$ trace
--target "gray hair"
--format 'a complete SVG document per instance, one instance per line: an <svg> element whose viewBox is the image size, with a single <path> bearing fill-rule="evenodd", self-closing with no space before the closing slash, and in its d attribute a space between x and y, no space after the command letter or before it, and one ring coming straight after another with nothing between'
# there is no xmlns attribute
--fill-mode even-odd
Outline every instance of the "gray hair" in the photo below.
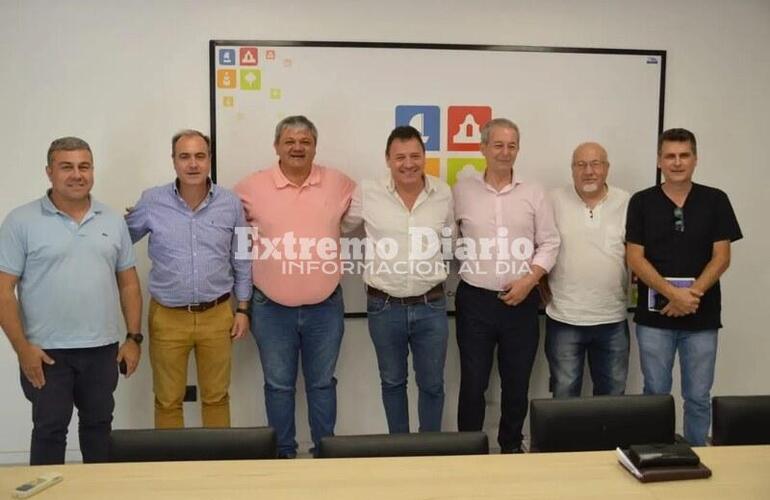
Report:
<svg viewBox="0 0 770 500"><path fill-rule="evenodd" d="M50 145L47 154L47 165L50 166L52 162L54 153L58 151L67 151L86 150L93 156L90 146L87 142L77 137L63 137L54 140Z"/></svg>
<svg viewBox="0 0 770 500"><path fill-rule="evenodd" d="M314 141L317 145L318 135L316 127L308 118L302 115L292 115L294 116L289 116L281 120L276 126L275 131L274 145L279 144L280 137L284 130L288 128L306 129L309 130L314 139Z"/></svg>
<svg viewBox="0 0 770 500"><path fill-rule="evenodd" d="M208 153L211 154L211 141L209 137L201 132L197 130L193 129L183 129L176 133L172 138L172 159L175 154L175 146L179 139L183 137L194 137L196 136L201 138L205 141L207 148Z"/></svg>
<svg viewBox="0 0 770 500"><path fill-rule="evenodd" d="M508 119L504 118L496 118L490 120L481 127L480 131L482 144L488 144L489 136L491 129L495 127L500 127L515 130L520 140L520 134L518 126L512 121Z"/></svg>

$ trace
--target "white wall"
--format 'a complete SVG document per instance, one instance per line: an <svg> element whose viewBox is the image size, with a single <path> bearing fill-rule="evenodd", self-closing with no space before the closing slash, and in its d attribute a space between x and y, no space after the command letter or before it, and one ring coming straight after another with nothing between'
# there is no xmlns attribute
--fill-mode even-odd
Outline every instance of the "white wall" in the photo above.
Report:
<svg viewBox="0 0 770 500"><path fill-rule="evenodd" d="M770 336L763 330L770 321L763 294L770 284L770 276L761 259L769 254L762 186L770 179L762 153L770 106L767 90L770 86L770 3L765 0L614 1L490 0L471 6L469 2L431 0L422 2L310 1L106 1L0 0L0 149L3 153L0 217L19 204L41 195L47 185L43 170L45 150L53 137L76 134L91 142L97 163L95 195L118 209L134 202L141 188L170 180L169 138L178 128L191 127L209 130L208 39L271 39L465 43L663 49L668 51L665 127L683 126L694 130L699 140L698 181L723 188L731 197L746 238L734 246L733 264L723 281L723 328L714 394L770 393ZM380 401L376 365L364 320L349 320L339 366L339 433L384 432L386 428ZM0 399L3 403L0 462L26 462L31 411L20 390L15 355L7 343L0 343ZM234 426L265 423L260 376L253 343L249 338L237 345L232 392ZM149 427L152 423L152 391L146 355L138 375L119 384L115 427ZM459 357L452 337L447 364L447 401L444 423L447 430L455 427ZM531 396L547 396L547 369L541 349L533 375ZM499 383L492 381L488 416L490 436L495 436ZM634 349L628 392L638 392L642 384ZM303 398L299 398L298 437L307 445L306 413ZM140 275L145 278L148 267L144 243L138 247ZM188 424L199 424L196 405L188 405ZM69 449L78 449L73 433Z"/></svg>

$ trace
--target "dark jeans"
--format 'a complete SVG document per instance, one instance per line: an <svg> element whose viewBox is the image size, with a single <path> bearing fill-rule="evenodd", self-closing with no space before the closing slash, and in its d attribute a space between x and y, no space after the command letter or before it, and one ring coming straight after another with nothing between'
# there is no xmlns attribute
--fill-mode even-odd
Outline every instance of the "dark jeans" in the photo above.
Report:
<svg viewBox="0 0 770 500"><path fill-rule="evenodd" d="M381 382L382 397L390 433L409 433L409 417L407 391L408 358L411 347L416 382L419 391L418 398L419 432L440 432L444 402L444 368L447 348L448 326L445 298L405 306L397 301L368 296L367 308L369 330L376 352Z"/></svg>
<svg viewBox="0 0 770 500"><path fill-rule="evenodd" d="M593 385L593 395L624 395L628 370L629 350L629 330L627 321L595 325L573 325L561 322L548 317L546 321L546 334L545 349L550 369L550 388L555 398L577 397L581 395L585 359L587 354Z"/></svg>
<svg viewBox="0 0 770 500"><path fill-rule="evenodd" d="M535 288L521 304L509 307L497 297L497 292L471 286L461 280L456 293L456 326L461 365L461 378L458 411L458 431L482 431L485 415L485 392L488 386L495 347L497 347L498 366L501 382L501 416L498 434L498 442L503 452L520 448L522 439L521 429L527 413L529 380L539 341L538 307L539 295Z"/></svg>
<svg viewBox="0 0 770 500"><path fill-rule="evenodd" d="M104 462L108 460L109 438L114 407L113 393L117 385L118 375L117 357L118 343L95 348L53 349L44 350L56 363L52 365L43 364L46 383L41 389L35 389L21 372L21 383L25 396L32 404L33 430L31 440L30 465L63 464L65 459L66 439L74 405L78 410L80 447L84 463Z"/></svg>

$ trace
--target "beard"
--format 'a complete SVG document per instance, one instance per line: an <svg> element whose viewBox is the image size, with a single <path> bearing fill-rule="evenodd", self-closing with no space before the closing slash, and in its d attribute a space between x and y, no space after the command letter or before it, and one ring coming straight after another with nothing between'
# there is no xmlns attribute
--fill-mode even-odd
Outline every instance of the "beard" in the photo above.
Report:
<svg viewBox="0 0 770 500"><path fill-rule="evenodd" d="M589 193L592 194L598 191L601 187L599 183L588 183L583 185L581 190L585 193Z"/></svg>

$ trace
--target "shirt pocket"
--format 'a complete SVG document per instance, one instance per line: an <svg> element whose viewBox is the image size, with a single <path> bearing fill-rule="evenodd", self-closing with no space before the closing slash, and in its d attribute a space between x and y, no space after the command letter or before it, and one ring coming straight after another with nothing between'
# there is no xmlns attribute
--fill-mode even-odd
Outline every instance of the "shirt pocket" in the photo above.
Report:
<svg viewBox="0 0 770 500"><path fill-rule="evenodd" d="M608 225L605 230L604 237L604 249L609 255L621 257L625 256L625 231L623 227L618 225Z"/></svg>

